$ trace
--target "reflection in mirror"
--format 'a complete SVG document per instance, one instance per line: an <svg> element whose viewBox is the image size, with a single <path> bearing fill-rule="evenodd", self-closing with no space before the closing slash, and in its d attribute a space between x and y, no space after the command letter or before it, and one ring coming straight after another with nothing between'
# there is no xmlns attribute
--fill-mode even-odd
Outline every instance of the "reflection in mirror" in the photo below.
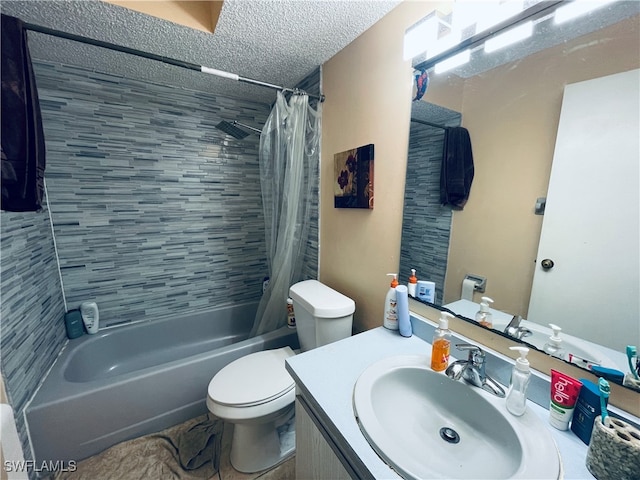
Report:
<svg viewBox="0 0 640 480"><path fill-rule="evenodd" d="M439 166L441 161L443 130L417 122L411 124L399 281L406 282L412 268L416 268L418 279L436 281L437 304L453 306L459 314L473 319L481 293L474 293L470 305L460 305L463 279L468 273L487 277L486 294L495 300L495 329L503 332L515 314L523 317L522 325L533 332L527 337L542 350L541 340L551 336L550 322L560 325L565 344L592 360L614 365L616 369L630 373L623 346L627 344L640 346L638 263L638 164L637 129L626 136L635 139L635 150L626 156L636 165L636 176L621 175L618 181L630 183L609 194L598 188L579 201L594 207L615 197L622 188L631 192L631 201L613 207L606 213L593 213L593 231L609 213L621 210L626 217L619 229L607 232L605 260L622 249L621 237L630 237L631 251L623 252L628 264L635 266L635 277L617 283L615 276L602 275L582 296L574 295L560 297L571 313L575 306L586 305L588 314L560 313L557 318L528 318L534 276L544 256L538 257L539 243L546 215L535 215L536 200L551 194L550 181L561 115L565 86L640 68L640 4L636 2L618 2L595 12L587 18L592 26L589 32L565 24L561 27L564 34L574 29L576 38L564 38L563 43L522 55L526 48L504 49L499 65L492 64L487 68L473 64L439 75L430 72L430 85L421 102L414 102L412 118L443 126L462 125L470 131L476 173L468 202L462 211L452 211L439 205ZM619 300L610 303L604 287L615 284ZM613 161L610 157L600 159L595 174ZM629 127L628 122L600 121L622 129ZM583 268L593 263L592 257L577 258ZM556 260L553 274L564 264ZM580 241L574 241L575 251L579 252ZM548 37L553 27L547 26L545 33ZM604 138L604 134L594 133L594 138ZM584 274L580 271L573 274L576 279ZM597 110L597 101L594 97L593 110Z"/></svg>

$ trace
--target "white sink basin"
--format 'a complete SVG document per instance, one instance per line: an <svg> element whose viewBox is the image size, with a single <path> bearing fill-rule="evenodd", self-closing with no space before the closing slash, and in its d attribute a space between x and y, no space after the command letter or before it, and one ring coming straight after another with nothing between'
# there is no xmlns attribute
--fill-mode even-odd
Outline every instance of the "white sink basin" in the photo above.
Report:
<svg viewBox="0 0 640 480"><path fill-rule="evenodd" d="M355 413L364 436L382 459L404 477L409 479L450 478L498 479L503 478L558 478L560 474L560 461L555 444L547 428L533 412L528 411L520 418L506 412L505 401L475 387L451 379L430 369L430 357L425 355L404 355L386 358L370 366L356 381L353 399Z"/></svg>

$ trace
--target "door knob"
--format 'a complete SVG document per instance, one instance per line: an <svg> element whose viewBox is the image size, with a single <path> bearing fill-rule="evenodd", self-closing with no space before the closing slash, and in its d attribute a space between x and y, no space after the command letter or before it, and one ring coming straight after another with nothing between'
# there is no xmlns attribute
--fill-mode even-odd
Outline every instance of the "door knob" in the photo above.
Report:
<svg viewBox="0 0 640 480"><path fill-rule="evenodd" d="M553 260L549 259L544 259L541 261L541 265L543 269L548 270L552 269L554 266L554 264Z"/></svg>

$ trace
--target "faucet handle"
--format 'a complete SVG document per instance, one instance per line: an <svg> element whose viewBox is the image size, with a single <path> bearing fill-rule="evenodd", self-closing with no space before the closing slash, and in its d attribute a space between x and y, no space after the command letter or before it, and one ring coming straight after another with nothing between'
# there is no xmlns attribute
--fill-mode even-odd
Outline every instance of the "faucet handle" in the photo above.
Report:
<svg viewBox="0 0 640 480"><path fill-rule="evenodd" d="M483 350L479 347L475 345L471 344L456 344L456 349L463 351L468 350L468 361L475 364L482 363L484 362L485 354Z"/></svg>

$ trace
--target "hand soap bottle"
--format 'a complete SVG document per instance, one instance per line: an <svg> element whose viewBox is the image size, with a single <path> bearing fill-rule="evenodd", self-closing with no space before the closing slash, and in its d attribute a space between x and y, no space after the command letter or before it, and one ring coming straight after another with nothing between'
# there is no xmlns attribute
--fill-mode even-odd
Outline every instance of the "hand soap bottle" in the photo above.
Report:
<svg viewBox="0 0 640 480"><path fill-rule="evenodd" d="M441 312L441 316L439 320L439 326L435 331L432 343L431 362L431 370L438 372L444 371L448 367L450 350L450 339L451 333L448 327L449 318L453 318L453 315L447 312Z"/></svg>
<svg viewBox="0 0 640 480"><path fill-rule="evenodd" d="M397 278L397 273L390 273L386 276L392 276L393 278L390 285L390 288L386 296L385 302L384 317L383 323L384 327L393 330L398 330L397 302L395 289L398 285Z"/></svg>
<svg viewBox="0 0 640 480"><path fill-rule="evenodd" d="M416 273L416 269L411 269L411 276L409 277L408 286L407 284L408 289L408 293L410 296L415 298L416 296L417 278L415 274Z"/></svg>
<svg viewBox="0 0 640 480"><path fill-rule="evenodd" d="M479 324L488 328L493 328L492 319L492 315L489 309L490 305L494 301L488 297L482 297L482 301L480 305L480 310L476 314L475 319Z"/></svg>
<svg viewBox="0 0 640 480"><path fill-rule="evenodd" d="M519 346L513 346L509 349L519 351L520 355L516 362L511 374L510 383L506 398L506 407L509 412L516 416L522 416L526 410L526 391L531 377L529 361L527 360L528 348Z"/></svg>
<svg viewBox="0 0 640 480"><path fill-rule="evenodd" d="M563 359L564 357L564 352L562 348L562 340L559 335L560 335L561 329L559 326L550 323L549 325L553 331L552 336L550 336L547 342L543 347L543 351L551 356Z"/></svg>

